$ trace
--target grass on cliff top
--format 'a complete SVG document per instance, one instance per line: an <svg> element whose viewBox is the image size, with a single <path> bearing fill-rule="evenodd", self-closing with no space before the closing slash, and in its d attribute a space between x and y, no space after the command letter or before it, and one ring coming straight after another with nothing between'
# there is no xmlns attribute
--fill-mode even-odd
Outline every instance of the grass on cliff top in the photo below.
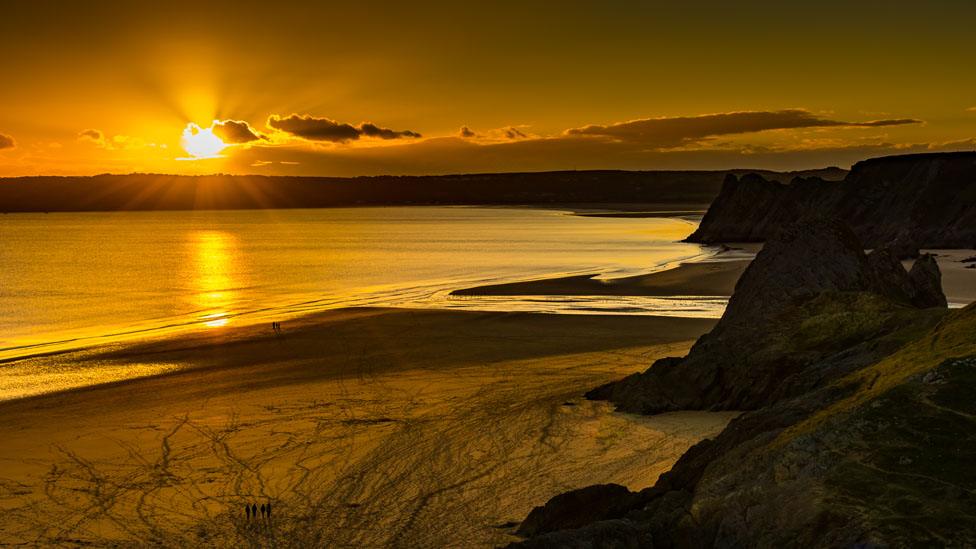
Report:
<svg viewBox="0 0 976 549"><path fill-rule="evenodd" d="M972 465L976 459L976 402L972 397L976 381L976 360L976 356L961 360L948 360L934 370L939 375L929 383L911 382L897 386L871 405L860 407L831 434L836 433L824 446L832 465L823 480L826 490L823 505L831 515L857 523L864 539L877 541L879 546L895 540L903 547L973 547L976 543L976 528L972 528L976 507L976 469Z"/></svg>
<svg viewBox="0 0 976 549"><path fill-rule="evenodd" d="M863 292L827 292L805 303L780 322L781 330L786 330L781 339L781 346L774 351L779 357L793 352L822 349L841 349L880 337L887 337L907 341L922 335L916 328L920 313L918 309L898 304L879 295Z"/></svg>
<svg viewBox="0 0 976 549"><path fill-rule="evenodd" d="M951 312L936 326L926 334L873 365L853 373L836 382L840 386L855 386L859 388L850 396L840 400L808 418L787 429L779 435L773 446L780 446L799 436L812 432L833 416L848 412L878 397L903 383L909 378L932 369L949 359L960 358L976 354L976 302L960 310Z"/></svg>

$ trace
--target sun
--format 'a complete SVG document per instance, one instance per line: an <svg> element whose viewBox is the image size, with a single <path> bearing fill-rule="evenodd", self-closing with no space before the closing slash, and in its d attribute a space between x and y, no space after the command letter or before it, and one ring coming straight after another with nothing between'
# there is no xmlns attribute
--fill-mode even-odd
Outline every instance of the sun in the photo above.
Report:
<svg viewBox="0 0 976 549"><path fill-rule="evenodd" d="M182 135L181 144L185 151L194 159L216 158L221 157L220 152L228 145L213 133L213 128L202 128L194 123L190 123L184 130Z"/></svg>

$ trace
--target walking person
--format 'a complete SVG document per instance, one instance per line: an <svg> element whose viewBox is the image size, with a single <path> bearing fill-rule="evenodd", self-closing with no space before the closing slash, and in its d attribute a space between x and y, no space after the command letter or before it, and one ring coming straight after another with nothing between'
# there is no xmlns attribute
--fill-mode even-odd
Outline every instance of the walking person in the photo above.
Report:
<svg viewBox="0 0 976 549"><path fill-rule="evenodd" d="M245 508L246 518L249 521L251 518L251 508L249 504L245 504Z"/></svg>
<svg viewBox="0 0 976 549"><path fill-rule="evenodd" d="M271 515L271 504L269 501L266 506L267 519L270 521Z"/></svg>

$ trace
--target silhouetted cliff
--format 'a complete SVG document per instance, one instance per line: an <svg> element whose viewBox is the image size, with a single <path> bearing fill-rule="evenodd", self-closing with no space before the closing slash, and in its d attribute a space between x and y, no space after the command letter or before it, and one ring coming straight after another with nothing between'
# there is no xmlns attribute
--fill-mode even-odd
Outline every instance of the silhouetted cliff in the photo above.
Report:
<svg viewBox="0 0 976 549"><path fill-rule="evenodd" d="M788 185L770 181L758 175L727 176L721 191L698 228L687 240L701 243L765 241L781 226L809 212L829 213L848 224L868 248L896 245L897 256L913 255L918 248L976 248L976 152L907 155L869 159L856 164L842 182L830 182L817 178L796 178Z"/></svg>

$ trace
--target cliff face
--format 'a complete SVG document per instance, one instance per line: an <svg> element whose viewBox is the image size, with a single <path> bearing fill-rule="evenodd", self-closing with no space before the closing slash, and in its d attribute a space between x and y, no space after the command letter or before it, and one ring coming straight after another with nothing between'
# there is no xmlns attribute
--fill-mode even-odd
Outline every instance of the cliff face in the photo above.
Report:
<svg viewBox="0 0 976 549"><path fill-rule="evenodd" d="M609 398L627 410L651 412L692 407L756 408L733 421L719 436L692 447L652 488L626 494L619 487L582 489L554 499L532 513L521 531L531 536L520 547L779 547L971 546L976 544L976 499L976 475L970 470L976 451L972 426L976 411L971 397L976 388L976 305L948 313L934 260L923 255L909 274L887 249L865 255L855 235L841 224L821 219L803 219L774 236L741 279L724 318L682 359L664 359L646 372L594 391L593 397Z"/></svg>
<svg viewBox="0 0 976 549"><path fill-rule="evenodd" d="M765 241L785 224L811 212L828 213L847 223L868 249L898 244L899 256L918 248L976 248L976 152L910 155L878 158L857 163L842 182L830 182L815 178L795 178L789 186L766 180L759 175L727 176L720 192L697 230L686 240L701 243Z"/></svg>
<svg viewBox="0 0 976 549"><path fill-rule="evenodd" d="M649 413L691 409L717 409L746 410L768 405L796 392L809 389L811 377L822 379L831 367L840 372L857 368L893 350L899 332L927 316L918 314L918 308L946 308L938 267L929 255L918 259L910 275L886 248L865 256L863 247L851 230L838 222L818 217L807 217L786 227L771 239L740 278L725 313L713 330L699 339L686 358L662 358L647 371L589 391L588 398L612 401L621 411ZM851 348L866 340L873 342L860 353L850 353ZM815 365L816 373L806 372Z"/></svg>

